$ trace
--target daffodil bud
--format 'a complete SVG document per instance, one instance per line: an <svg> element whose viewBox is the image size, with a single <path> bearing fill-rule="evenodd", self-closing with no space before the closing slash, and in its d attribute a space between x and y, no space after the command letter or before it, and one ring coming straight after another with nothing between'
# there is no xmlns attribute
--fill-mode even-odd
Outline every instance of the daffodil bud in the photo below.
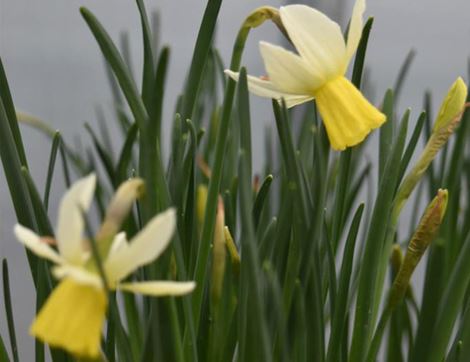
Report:
<svg viewBox="0 0 470 362"><path fill-rule="evenodd" d="M197 188L196 205L197 209L196 210L199 230L202 230L202 228L204 220L206 205L208 192L208 189L206 185L200 184Z"/></svg>
<svg viewBox="0 0 470 362"><path fill-rule="evenodd" d="M400 246L398 244L394 244L393 246L392 253L390 259L390 261L392 269L393 276L397 275L403 262L403 253Z"/></svg>
<svg viewBox="0 0 470 362"><path fill-rule="evenodd" d="M112 239L120 229L122 224L129 213L136 199L142 196L145 188L143 180L138 178L134 178L122 183L114 195L106 211L105 219L95 239L99 242Z"/></svg>
<svg viewBox="0 0 470 362"><path fill-rule="evenodd" d="M241 259L236 246L234 242L233 238L227 226L225 226L224 230L225 240L229 253L231 262L232 264L232 269L237 276L239 272Z"/></svg>
<svg viewBox="0 0 470 362"><path fill-rule="evenodd" d="M467 89L461 78L459 78L450 89L448 94L441 107L431 136L426 145L418 161L413 168L407 175L404 180L397 193L395 209L393 217L397 218L402 208L406 202L414 188L428 168L430 164L434 159L441 148L446 144L450 137L454 132L462 117L465 105L465 101L467 94Z"/></svg>
<svg viewBox="0 0 470 362"><path fill-rule="evenodd" d="M467 96L467 89L466 85L460 76L453 84L450 88L445 99L442 104L439 111L434 125L433 132L437 132L440 128L445 127L462 113L464 109L465 103Z"/></svg>
<svg viewBox="0 0 470 362"><path fill-rule="evenodd" d="M390 308L394 308L402 299L406 292L412 275L416 267L430 243L435 239L445 214L448 198L448 190L439 189L437 196L432 201L426 209L412 238L408 246L406 254L398 273L393 283L390 294L388 304Z"/></svg>
<svg viewBox="0 0 470 362"><path fill-rule="evenodd" d="M215 224L212 254L213 257L212 262L211 293L211 297L213 305L217 305L221 295L225 273L226 257L226 250L224 230L225 224L225 218L224 207L222 199L219 196L218 207Z"/></svg>

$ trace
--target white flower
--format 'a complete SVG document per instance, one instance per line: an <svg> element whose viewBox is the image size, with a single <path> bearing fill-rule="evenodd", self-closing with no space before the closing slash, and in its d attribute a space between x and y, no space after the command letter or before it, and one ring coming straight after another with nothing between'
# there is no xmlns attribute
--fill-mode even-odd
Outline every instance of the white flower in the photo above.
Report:
<svg viewBox="0 0 470 362"><path fill-rule="evenodd" d="M18 240L34 253L41 257L49 260L57 265L53 268L53 275L59 279L69 277L82 284L87 284L99 287L103 287L101 279L97 270L88 266L93 257L84 240L84 222L82 213L89 208L94 192L96 179L94 173L74 183L62 199L60 205L56 232L57 252L46 243L41 240L41 236L18 224L14 228L14 232ZM119 282L130 275L134 270L155 260L166 248L171 240L175 226L175 209L169 209L153 218L129 243L124 233L120 233L115 236L108 254L103 261L107 282L110 288L152 295L179 295L188 293L195 287L194 282L143 282L123 283Z"/></svg>
<svg viewBox="0 0 470 362"><path fill-rule="evenodd" d="M103 283L88 243L84 238L84 226L83 212L89 209L93 196L96 180L95 174L91 174L75 183L61 200L56 231L56 240L58 252L48 245L46 241L51 238L43 238L32 231L18 224L13 229L18 240L36 255L51 261L56 265L52 268L53 275L61 281L51 294L43 306L31 327L30 333L48 344L65 349L75 356L95 358L99 355L101 329L104 323L107 306L107 297ZM194 282L157 281L121 282L135 270L155 260L165 249L171 240L175 228L176 218L174 209L169 209L153 218L129 243L124 233L114 234L116 224L101 230L113 230L97 242L103 263L107 286L111 289L144 294L154 296L177 296L189 293L196 287ZM140 181L132 180L123 184L116 194L110 207L110 218L115 221L122 220L122 215L113 213L118 207L123 212L128 211L137 193L130 189L142 186ZM129 191L134 195L129 197ZM108 246L109 241L113 242Z"/></svg>
<svg viewBox="0 0 470 362"><path fill-rule="evenodd" d="M260 42L260 50L268 76L268 79L248 76L248 86L250 91L260 96L277 99L284 99L288 108L315 99L327 131L332 147L338 150L360 143L370 131L385 122L385 116L369 103L352 83L343 76L358 46L362 32L362 18L365 8L365 0L356 0L350 24L347 44L344 39L339 25L317 10L304 5L291 5L280 8L279 12L282 23L291 41L298 52L297 54L266 42ZM225 73L238 82L239 74L226 69Z"/></svg>

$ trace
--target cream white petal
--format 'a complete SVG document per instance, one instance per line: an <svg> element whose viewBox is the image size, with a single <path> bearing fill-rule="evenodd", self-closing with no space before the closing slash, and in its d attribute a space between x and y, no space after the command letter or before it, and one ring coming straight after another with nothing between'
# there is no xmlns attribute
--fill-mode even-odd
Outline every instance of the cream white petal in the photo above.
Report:
<svg viewBox="0 0 470 362"><path fill-rule="evenodd" d="M347 41L346 47L347 59L348 64L353 55L356 51L360 40L362 35L363 25L363 15L365 11L366 5L365 0L356 0L353 10L350 22Z"/></svg>
<svg viewBox="0 0 470 362"><path fill-rule="evenodd" d="M321 74L315 74L312 69L306 61L298 55L279 46L276 46L266 42L260 42L260 50L270 81L279 89L285 93L311 95L315 89L321 86L325 79Z"/></svg>
<svg viewBox="0 0 470 362"><path fill-rule="evenodd" d="M279 99L285 96L287 94L282 93L273 83L268 80L264 80L257 77L252 76L248 75L247 78L249 91L259 96L269 98L275 99ZM230 70L225 70L225 72L229 77L238 82L239 78L239 72L234 72Z"/></svg>
<svg viewBox="0 0 470 362"><path fill-rule="evenodd" d="M104 264L105 271L107 276L112 283L119 281L127 276L136 269L153 261L165 250L171 240L174 230L176 222L175 210L172 208L154 217L129 243L127 247L120 249L109 255Z"/></svg>
<svg viewBox="0 0 470 362"><path fill-rule="evenodd" d="M63 197L60 203L58 215L58 221L56 235L59 251L62 257L70 263L78 265L82 264L84 260L84 249L82 244L84 223L83 216L83 212L88 210L92 200L94 192L96 179L95 173L79 180L73 184Z"/></svg>
<svg viewBox="0 0 470 362"><path fill-rule="evenodd" d="M125 291L153 296L178 296L187 294L193 291L196 285L194 281L188 282L160 281L145 281L147 282L123 283L118 285L116 289Z"/></svg>
<svg viewBox="0 0 470 362"><path fill-rule="evenodd" d="M70 278L77 282L81 284L91 285L99 288L103 287L101 278L98 274L92 273L87 270L83 268L72 265L67 265L65 264L52 268L52 273L57 279Z"/></svg>
<svg viewBox="0 0 470 362"><path fill-rule="evenodd" d="M114 238L109 251L109 255L113 254L118 251L124 249L128 247L128 244L125 232L119 232Z"/></svg>
<svg viewBox="0 0 470 362"><path fill-rule="evenodd" d="M14 233L19 242L20 242L24 245L35 254L41 257L49 260L57 264L63 263L63 260L59 254L52 248L44 242L42 241L40 237L31 230L17 223L14 228Z"/></svg>
<svg viewBox="0 0 470 362"><path fill-rule="evenodd" d="M286 97L284 97L284 100L287 108L290 108L304 103L314 99L314 97L312 96L301 96L289 95Z"/></svg>
<svg viewBox="0 0 470 362"><path fill-rule="evenodd" d="M308 101L314 98L308 95L301 95L284 93L280 92L276 86L272 82L248 75L247 78L249 91L259 96L279 100L284 99L288 108ZM234 72L229 70L225 70L225 73L230 77L236 81L238 81L239 77L239 73Z"/></svg>
<svg viewBox="0 0 470 362"><path fill-rule="evenodd" d="M328 80L342 74L345 67L346 60L346 49L344 39L339 25L317 10L305 5L289 5L280 8L280 14L282 22L291 40L299 53L309 64L312 69L318 77L323 77Z"/></svg>

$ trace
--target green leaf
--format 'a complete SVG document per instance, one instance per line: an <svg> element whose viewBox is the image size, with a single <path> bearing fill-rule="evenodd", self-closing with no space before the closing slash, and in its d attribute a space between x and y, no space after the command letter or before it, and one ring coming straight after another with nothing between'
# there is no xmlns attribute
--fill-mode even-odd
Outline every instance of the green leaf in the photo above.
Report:
<svg viewBox="0 0 470 362"><path fill-rule="evenodd" d="M6 362L10 362L10 359L7 353L5 345L1 335L0 336L0 360Z"/></svg>
<svg viewBox="0 0 470 362"><path fill-rule="evenodd" d="M259 224L261 213L265 204L273 179L273 175L268 175L263 182L256 196L253 206L253 211L252 211L255 228L257 228Z"/></svg>
<svg viewBox="0 0 470 362"><path fill-rule="evenodd" d="M126 136L124 144L121 150L120 154L116 168L116 178L115 184L119 184L128 178L128 169L132 159L132 152L135 141L137 137L138 132L138 128L137 124L133 124L129 129Z"/></svg>
<svg viewBox="0 0 470 362"><path fill-rule="evenodd" d="M47 212L49 204L49 199L52 182L54 172L55 168L55 163L57 156L57 154L61 140L60 138L60 134L57 130L53 138L50 154L47 173L43 201L45 210Z"/></svg>
<svg viewBox="0 0 470 362"><path fill-rule="evenodd" d="M206 64L209 51L211 45L217 19L222 2L222 0L208 0L206 7L194 49L193 55L188 76L185 87L184 94L183 105L181 113L183 119L193 118L193 114L204 69Z"/></svg>
<svg viewBox="0 0 470 362"><path fill-rule="evenodd" d="M409 360L413 362L417 358L421 358L426 359L430 350L429 345L436 323L436 317L441 300L445 281L443 273L445 257L445 251L442 243L438 240L435 244L431 246L430 254L428 259L423 290L422 302L418 319L416 337L410 353Z"/></svg>
<svg viewBox="0 0 470 362"><path fill-rule="evenodd" d="M165 91L165 84L167 73L168 62L169 54L169 47L164 47L161 52L160 56L158 60L157 68L155 78L153 85L152 97L151 102L149 109L149 131L152 135L154 137L159 140L161 139L161 128L163 108L163 102Z"/></svg>
<svg viewBox="0 0 470 362"><path fill-rule="evenodd" d="M59 145L59 149L61 156L63 172L64 174L65 184L67 188L70 188L71 184L71 180L69 168L68 164L67 151L67 147L63 141L62 137L61 136L58 132L57 136L60 140Z"/></svg>
<svg viewBox="0 0 470 362"><path fill-rule="evenodd" d="M468 261L470 258L470 237L467 237L447 283L446 284L439 307L436 319L436 323L429 348L428 361L435 362L441 362L445 357L448 344L452 334L455 321L462 307L462 303L470 281L470 264Z"/></svg>
<svg viewBox="0 0 470 362"><path fill-rule="evenodd" d="M16 338L15 327L12 306L12 301L11 297L9 275L7 259L2 259L2 268L3 290L5 311L7 322L10 341L11 353L13 357L13 362L19 362L18 349Z"/></svg>
<svg viewBox="0 0 470 362"><path fill-rule="evenodd" d="M266 361L272 361L270 343L267 331L266 319L261 291L261 278L259 262L259 256L256 244L254 225L251 215L252 203L252 197L251 178L248 172L244 151L240 150L240 213L242 221L242 248L241 252L244 256L241 261L240 300L241 301L239 318L245 321L246 325L246 329L240 329L239 333L246 335L245 339L246 344L240 344L240 357L242 361L249 357L253 357L257 360ZM247 77L243 72L239 81L243 82L243 77Z"/></svg>
<svg viewBox="0 0 470 362"><path fill-rule="evenodd" d="M382 110L386 116L386 122L380 129L379 154L379 186L384 173L384 171L387 161L391 154L391 150L392 146L394 129L394 114L393 110L394 104L394 95L392 90L387 90L383 102Z"/></svg>
<svg viewBox="0 0 470 362"><path fill-rule="evenodd" d="M139 124L139 128L143 129L143 127L148 118L147 112L134 82L128 68L124 62L112 40L106 31L94 15L87 8L83 7L79 10L93 34L103 54L113 71L117 79L121 89L138 124Z"/></svg>
<svg viewBox="0 0 470 362"><path fill-rule="evenodd" d="M337 178L335 192L335 202L333 208L334 212L332 218L332 245L334 253L336 252L340 240L342 229L345 211L346 198L350 175L351 167L352 148L349 148L341 153L339 161L339 174Z"/></svg>
<svg viewBox="0 0 470 362"><path fill-rule="evenodd" d="M143 0L135 0L139 11L141 23L142 30L143 48L143 63L142 86L142 97L143 101L149 111L152 102L153 84L153 80L155 76L154 63L154 58L152 40L152 35L147 14Z"/></svg>
<svg viewBox="0 0 470 362"><path fill-rule="evenodd" d="M1 100L0 102L0 154L11 197L17 218L19 223L33 230L37 229L34 213L27 187L22 175L20 159L15 145L13 141L13 137L5 109ZM36 267L37 258L27 251L28 259L34 283L37 279L37 265Z"/></svg>
<svg viewBox="0 0 470 362"><path fill-rule="evenodd" d="M238 126L240 130L240 147L245 153L246 169L251 178L252 172L252 148L251 125L250 109L249 100L248 87L247 82L243 81L239 81L237 89L237 100L238 104L237 106ZM240 73L244 73L246 77L246 69L242 68Z"/></svg>
<svg viewBox="0 0 470 362"><path fill-rule="evenodd" d="M407 146L400 164L400 170L398 178L398 181L402 180L410 161L416 147L418 141L421 135L422 130L426 119L426 113L422 112L417 120L415 128Z"/></svg>
<svg viewBox="0 0 470 362"><path fill-rule="evenodd" d="M377 274L378 273L387 230L388 223L397 182L399 168L395 166L400 162L406 137L407 127L406 117L401 124L399 133L395 141L388 159L378 191L378 195L374 204L374 208L365 245L363 258L361 264L360 270L355 320L352 344L350 354L351 361L355 362L363 360L367 352L375 320L374 312L380 302L374 293L376 288Z"/></svg>
<svg viewBox="0 0 470 362"><path fill-rule="evenodd" d="M338 302L335 312L332 316L332 323L330 339L328 345L327 362L333 362L338 361L340 352L340 347L342 343L344 335L348 333L344 328L346 322L348 311L348 298L353 265L353 261L357 237L364 208L364 204L361 204L357 209L352 220L346 242L343 254L339 279L337 300Z"/></svg>
<svg viewBox="0 0 470 362"><path fill-rule="evenodd" d="M133 294L129 293L124 293L123 298L127 324L128 327L130 344L132 352L133 360L138 361L141 354L141 350L143 346L143 335L142 326L143 324L140 318L138 307L136 302L136 298Z"/></svg>
<svg viewBox="0 0 470 362"><path fill-rule="evenodd" d="M6 75L1 58L0 59L0 97L4 106L7 119L9 120L9 124L10 128L18 154L22 166L27 166L27 161L25 152L20 131L19 129L18 122L16 115L16 111L13 102Z"/></svg>
<svg viewBox="0 0 470 362"><path fill-rule="evenodd" d="M100 160L106 172L111 183L114 183L115 178L114 166L110 155L107 151L101 144L93 130L89 124L85 122L85 128L92 138L93 144ZM118 186L115 183L114 186Z"/></svg>
<svg viewBox="0 0 470 362"><path fill-rule="evenodd" d="M465 306L464 312L460 321L460 326L458 331L455 337L452 348L447 357L445 361L463 361L467 360L470 356L470 300L467 296L466 308Z"/></svg>
<svg viewBox="0 0 470 362"><path fill-rule="evenodd" d="M358 46L356 53L355 59L351 81L358 89L361 89L361 83L364 66L364 62L370 33L374 20L374 18L370 17L365 24L362 31L361 39Z"/></svg>
<svg viewBox="0 0 470 362"><path fill-rule="evenodd" d="M276 239L275 238L277 230L277 218L272 218L266 228L265 228L263 236L261 238L260 246L259 248L260 260L263 261L266 259L275 259L271 256L273 255L273 250L275 245L272 241Z"/></svg>
<svg viewBox="0 0 470 362"><path fill-rule="evenodd" d="M31 177L27 168L22 166L22 171L24 179L27 185L37 222L38 226L39 233L42 235L46 235L53 236L54 232L49 220L46 210L34 182Z"/></svg>
<svg viewBox="0 0 470 362"><path fill-rule="evenodd" d="M212 240L215 220L217 201L222 175L222 171L225 155L226 144L231 118L232 108L236 85L235 81L230 79L227 83L224 96L224 102L216 139L215 150L215 157L212 169L212 174L210 179L203 227L200 240L204 240L199 245L194 276L197 285L193 295L193 312L196 316L196 320L195 327L198 328L202 302L203 292L205 287L205 283L207 270L207 264L210 248L210 240ZM239 69L241 57L248 32L242 32L237 38L232 56L231 69L235 71Z"/></svg>
<svg viewBox="0 0 470 362"><path fill-rule="evenodd" d="M400 69L396 79L395 84L393 88L393 92L395 97L395 101L396 103L401 93L404 82L407 76L413 60L415 56L415 52L412 48L408 53Z"/></svg>
<svg viewBox="0 0 470 362"><path fill-rule="evenodd" d="M330 303L330 314L333 315L335 314L336 303L337 293L337 279L335 261L333 246L331 240L328 236L328 232L324 232L324 237L326 253L326 260L328 275L328 288ZM325 227L326 225L326 219L325 221Z"/></svg>

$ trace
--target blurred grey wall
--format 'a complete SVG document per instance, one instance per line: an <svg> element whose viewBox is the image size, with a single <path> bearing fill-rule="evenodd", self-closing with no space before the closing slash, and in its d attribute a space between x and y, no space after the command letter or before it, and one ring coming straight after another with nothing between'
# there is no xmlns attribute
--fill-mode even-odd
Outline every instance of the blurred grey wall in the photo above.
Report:
<svg viewBox="0 0 470 362"><path fill-rule="evenodd" d="M94 124L96 105L103 106L110 120L109 106L111 98L100 52L78 11L79 7L85 5L95 13L114 39L118 40L121 31L127 31L130 37L133 63L138 72L141 59L140 25L134 1L128 0L98 1L56 0L0 0L0 55L4 62L16 106L48 121L51 126L61 130L67 141L72 142L76 134L86 137L83 127L84 120ZM367 14L376 16L369 45L367 64L377 104L387 88L391 87L401 64L410 49L414 48L417 53L400 100L401 109L411 106L414 119L420 113L424 89L431 89L438 103L458 74L466 77L470 40L470 25L468 18L470 7L468 0L453 0L445 2L436 0L369 0ZM169 129L175 98L182 88L205 4L203 0L156 0L146 2L148 9L160 8L161 14L161 42L171 46L171 61L165 97L165 131ZM23 248L15 242L11 232L15 219L2 170L0 176L0 258L8 258L20 356L22 361L33 361L33 341L26 332L34 315L35 296ZM221 10L217 34L217 43L224 59L228 63L235 35L242 20L255 7L267 4L278 7L282 1L238 0L225 0ZM22 128L32 173L40 189L43 190L50 144L43 136L27 128ZM264 72L256 43L261 39L280 43L278 32L268 24L253 32L248 44L243 61L250 73L261 76ZM271 121L271 109L269 100L252 97L254 144L260 144L264 125ZM344 26L347 22L352 6L352 0L323 1L320 7ZM63 191L62 173L57 171L51 202L51 216L55 220L57 203ZM5 339L7 333L3 304L3 295L0 291L0 332ZM258 157L255 161L255 167L260 168L262 158ZM336 4L345 5L345 11L338 11Z"/></svg>

